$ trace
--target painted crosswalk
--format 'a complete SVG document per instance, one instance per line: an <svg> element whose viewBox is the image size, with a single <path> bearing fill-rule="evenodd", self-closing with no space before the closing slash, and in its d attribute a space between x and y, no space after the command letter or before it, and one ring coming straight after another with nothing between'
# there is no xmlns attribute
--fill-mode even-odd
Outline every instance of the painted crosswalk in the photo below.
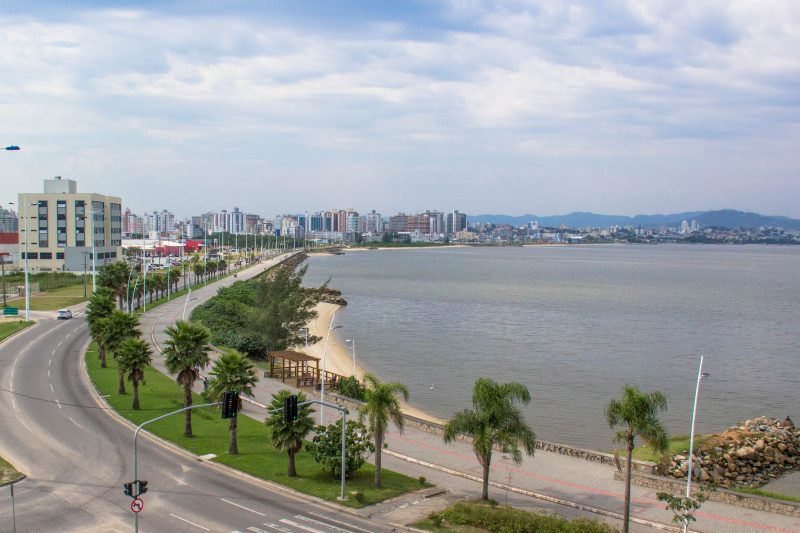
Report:
<svg viewBox="0 0 800 533"><path fill-rule="evenodd" d="M254 526L247 527L244 531L236 530L230 533L243 533L245 531L253 533L364 533L370 533L370 531L354 524L339 520L332 519L312 512L313 516L300 515L284 518Z"/></svg>

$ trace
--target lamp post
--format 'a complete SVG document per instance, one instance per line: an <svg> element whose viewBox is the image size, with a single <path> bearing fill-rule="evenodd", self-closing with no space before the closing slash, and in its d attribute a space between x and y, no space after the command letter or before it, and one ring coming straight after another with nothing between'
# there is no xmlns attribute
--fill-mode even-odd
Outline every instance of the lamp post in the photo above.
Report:
<svg viewBox="0 0 800 533"><path fill-rule="evenodd" d="M710 375L702 372L703 362L703 357L701 354L698 371L692 416L692 420L690 434L690 441L688 461L686 495L687 499L691 497L691 487L693 459L693 445L695 430L695 424L698 400L699 396L701 378L702 379ZM684 518L683 522L683 533L688 533L688 520Z"/></svg>
<svg viewBox="0 0 800 533"><path fill-rule="evenodd" d="M356 374L356 358L355 349L356 351L355 344L355 338L351 339L346 339L347 344L351 344L352 350L353 373L353 376L357 375Z"/></svg>
<svg viewBox="0 0 800 533"><path fill-rule="evenodd" d="M334 312L331 317L328 331L326 335L323 353L323 362L320 392L320 401L324 403L325 383L326 364L328 343L330 335L333 330L341 328L341 326L333 326L336 314L336 312ZM321 426L324 422L324 404L320 406L320 412L319 423Z"/></svg>
<svg viewBox="0 0 800 533"><path fill-rule="evenodd" d="M29 255L28 248L29 234L28 221L27 208L29 204L27 194L24 197L25 238L25 297L26 317L26 321L30 321L30 310L29 287L29 272L28 259Z"/></svg>

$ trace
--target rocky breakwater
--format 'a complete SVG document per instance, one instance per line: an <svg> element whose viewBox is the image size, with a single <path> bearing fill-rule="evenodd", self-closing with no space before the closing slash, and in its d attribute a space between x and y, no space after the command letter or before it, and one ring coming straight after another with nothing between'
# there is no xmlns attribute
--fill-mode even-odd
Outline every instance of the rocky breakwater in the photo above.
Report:
<svg viewBox="0 0 800 533"><path fill-rule="evenodd" d="M692 466L694 479L727 488L740 487L758 487L779 476L788 470L800 467L800 429L796 428L789 417L782 421L765 416L743 421L719 434L709 435L695 441L697 447ZM657 468L658 473L676 478L686 478L689 462L686 455L665 456Z"/></svg>

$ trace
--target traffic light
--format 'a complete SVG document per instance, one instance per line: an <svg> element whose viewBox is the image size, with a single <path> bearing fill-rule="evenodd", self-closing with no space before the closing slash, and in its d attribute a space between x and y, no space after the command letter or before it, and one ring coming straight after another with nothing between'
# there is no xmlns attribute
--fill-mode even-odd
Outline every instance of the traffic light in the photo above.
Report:
<svg viewBox="0 0 800 533"><path fill-rule="evenodd" d="M238 392L236 391L227 391L223 393L222 408L222 418L224 419L236 417L237 415L239 399Z"/></svg>
<svg viewBox="0 0 800 533"><path fill-rule="evenodd" d="M137 483L137 487L136 496L138 497L147 492L148 488L147 490L148 481L144 480L139 480L135 483Z"/></svg>
<svg viewBox="0 0 800 533"><path fill-rule="evenodd" d="M126 496L133 497L133 482L123 483L123 491Z"/></svg>
<svg viewBox="0 0 800 533"><path fill-rule="evenodd" d="M284 397L284 422L292 422L298 420L298 399L296 395Z"/></svg>

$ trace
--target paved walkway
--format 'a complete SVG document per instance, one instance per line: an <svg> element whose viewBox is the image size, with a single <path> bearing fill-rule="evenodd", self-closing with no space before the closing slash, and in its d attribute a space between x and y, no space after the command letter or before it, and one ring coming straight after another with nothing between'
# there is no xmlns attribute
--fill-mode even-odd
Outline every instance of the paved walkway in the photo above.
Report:
<svg viewBox="0 0 800 533"><path fill-rule="evenodd" d="M605 513L622 515L625 483L614 480L614 467L538 450L533 458L526 457L521 465L505 460L502 453L495 453L491 481L512 486L516 490L575 503L579 506L598 509ZM387 435L388 453L384 455L384 466L415 477L422 476L456 494L478 497L481 485L463 476L481 477L481 470L469 444L461 441L446 446L438 436L408 427L402 434L393 427ZM800 519L708 501L699 512L692 531L720 533L800 533ZM446 499L423 500L418 495L368 509L364 513L385 515L387 520L408 523L423 516L431 509L446 503ZM655 490L633 485L632 490L632 518L670 526L672 515L657 499ZM185 296L179 302L163 305L142 318L142 331L148 339L163 345L163 329L182 315ZM549 510L569 516L587 515L577 509L493 487L491 496L502 502L506 501L515 506ZM296 389L277 380L262 378L256 387L254 400L262 404L269 404L272 394L282 389ZM187 304L187 317L195 306L214 294L219 287L229 285L235 281L232 276L193 292ZM255 276L280 258L253 266L238 274L238 280ZM244 413L259 419L265 416L262 408L246 402ZM619 527L621 521L604 515L590 515ZM163 357L155 356L153 365L164 373ZM326 421L333 421L339 416L333 409L326 409ZM654 528L634 523L632 531L654 531ZM197 391L203 387L198 381Z"/></svg>

